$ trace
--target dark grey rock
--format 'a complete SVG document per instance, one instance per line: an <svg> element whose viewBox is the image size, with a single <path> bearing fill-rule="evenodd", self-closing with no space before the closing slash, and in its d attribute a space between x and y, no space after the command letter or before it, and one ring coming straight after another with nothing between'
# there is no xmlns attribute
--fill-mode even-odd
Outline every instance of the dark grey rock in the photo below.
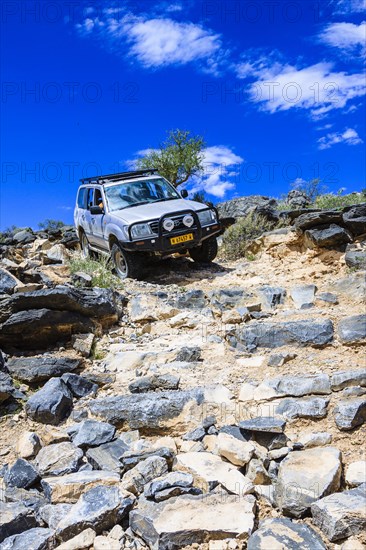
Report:
<svg viewBox="0 0 366 550"><path fill-rule="evenodd" d="M205 430L203 427L199 427L183 435L182 439L184 440L193 441L201 441L206 434Z"/></svg>
<svg viewBox="0 0 366 550"><path fill-rule="evenodd" d="M21 502L25 507L29 509L37 515L38 510L47 503L45 495L38 490L34 488L28 490L10 486L6 486L5 490L2 491L2 501L6 503L17 503Z"/></svg>
<svg viewBox="0 0 366 550"><path fill-rule="evenodd" d="M265 417L263 416L246 420L239 422L239 426L241 430L257 432L282 433L286 425L286 423L283 419L271 417Z"/></svg>
<svg viewBox="0 0 366 550"><path fill-rule="evenodd" d="M258 208L274 210L277 206L277 201L269 197L257 195L249 195L251 196L240 197L223 202L216 205L219 211L220 217L245 217L251 213L256 213Z"/></svg>
<svg viewBox="0 0 366 550"><path fill-rule="evenodd" d="M192 487L193 483L193 477L191 474L183 472L176 471L174 472L170 472L160 477L155 479L147 484L144 489L144 494L146 498L154 499L156 494L164 490L169 489L174 487L187 488Z"/></svg>
<svg viewBox="0 0 366 550"><path fill-rule="evenodd" d="M261 299L262 305L265 309L270 309L274 308L279 305L284 303L286 295L286 289L279 287L263 286L257 289L257 293Z"/></svg>
<svg viewBox="0 0 366 550"><path fill-rule="evenodd" d="M246 433L237 426L231 425L224 425L224 426L220 428L219 433L225 433L232 436L241 441L245 442L249 440L250 436L249 432Z"/></svg>
<svg viewBox="0 0 366 550"><path fill-rule="evenodd" d="M366 233L366 203L362 204L346 207L343 211L343 222L350 230L354 235L360 235Z"/></svg>
<svg viewBox="0 0 366 550"><path fill-rule="evenodd" d="M247 550L270 550L275 544L279 548L283 548L287 550L321 550L327 550L318 534L306 524L293 523L290 519L284 518L276 518L274 519L267 519L260 522L259 527L249 538L247 545Z"/></svg>
<svg viewBox="0 0 366 550"><path fill-rule="evenodd" d="M19 282L10 272L3 268L0 268L0 295L3 294L12 294L15 288L18 284Z"/></svg>
<svg viewBox="0 0 366 550"><path fill-rule="evenodd" d="M359 386L350 386L352 387L345 388L342 392L342 396L347 397L357 397L362 396L366 394L366 388Z"/></svg>
<svg viewBox="0 0 366 550"><path fill-rule="evenodd" d="M136 495L141 494L143 491L145 485L154 479L164 475L168 472L168 466L166 460L159 456L153 455L138 463L136 466L124 473L122 480L122 486L128 491Z"/></svg>
<svg viewBox="0 0 366 550"><path fill-rule="evenodd" d="M38 471L33 467L31 463L19 457L12 466L10 466L5 477L6 483L10 486L26 489L37 483L38 480L40 479Z"/></svg>
<svg viewBox="0 0 366 550"><path fill-rule="evenodd" d="M317 398L296 399L292 398L287 398L280 401L275 407L275 414L280 415L287 419L304 418L309 418L318 419L326 417L327 413L327 407L330 400L317 397Z"/></svg>
<svg viewBox="0 0 366 550"><path fill-rule="evenodd" d="M56 476L68 474L77 471L81 462L83 455L83 451L70 442L66 441L65 442L57 443L46 446L41 449L36 457L35 464L41 476Z"/></svg>
<svg viewBox="0 0 366 550"><path fill-rule="evenodd" d="M32 243L36 239L36 235L30 230L23 230L19 231L13 235L12 239L15 243L20 244L25 244Z"/></svg>
<svg viewBox="0 0 366 550"><path fill-rule="evenodd" d="M338 211L328 210L330 211L323 211L311 212L300 215L295 221L294 225L296 229L303 231L309 229L323 225L328 224L336 224L342 221L342 213Z"/></svg>
<svg viewBox="0 0 366 550"><path fill-rule="evenodd" d="M267 448L269 451L279 449L287 446L288 440L287 436L283 433L275 433L257 432L253 432L252 435L253 439L262 446Z"/></svg>
<svg viewBox="0 0 366 550"><path fill-rule="evenodd" d="M347 400L338 402L334 410L334 416L337 427L341 430L350 430L363 424L366 420L366 398L360 398L358 399L347 399Z"/></svg>
<svg viewBox="0 0 366 550"><path fill-rule="evenodd" d="M108 423L95 421L96 420L85 420L68 428L67 432L71 437L74 444L79 447L91 447L98 446L111 441L114 437L116 430L114 426Z"/></svg>
<svg viewBox="0 0 366 550"><path fill-rule="evenodd" d="M11 375L18 380L28 383L38 383L74 370L79 366L80 360L63 357L55 357L51 355L42 355L44 356L13 358L8 361L8 369Z"/></svg>
<svg viewBox="0 0 366 550"><path fill-rule="evenodd" d="M81 376L71 373L64 373L61 378L65 383L75 398L80 398L90 394L97 394L98 386L85 378Z"/></svg>
<svg viewBox="0 0 366 550"><path fill-rule="evenodd" d="M296 344L301 345L323 346L333 340L333 325L331 320L308 320L303 320L284 322L271 323L267 322L255 322L243 327L240 331L236 331L237 338L239 342L247 346L274 348L286 345Z"/></svg>
<svg viewBox="0 0 366 550"><path fill-rule="evenodd" d="M58 425L63 420L70 415L73 404L72 395L64 382L58 378L51 378L44 386L43 388L31 396L26 404L26 413L35 421L46 424Z"/></svg>
<svg viewBox="0 0 366 550"><path fill-rule="evenodd" d="M6 359L4 355L0 349L0 371L2 371L7 372L6 361Z"/></svg>
<svg viewBox="0 0 366 550"><path fill-rule="evenodd" d="M197 289L195 290L191 290L184 292L179 293L174 299L169 301L171 304L180 309L197 309L201 310L207 307L207 301L204 292L201 290Z"/></svg>
<svg viewBox="0 0 366 550"><path fill-rule="evenodd" d="M173 497L184 495L201 495L203 491L199 488L195 487L187 487L173 486L162 490L155 493L154 498L155 502L162 502L169 499Z"/></svg>
<svg viewBox="0 0 366 550"><path fill-rule="evenodd" d="M358 315L345 318L341 320L338 326L338 334L342 342L346 344L350 344L362 342L366 339L366 314Z"/></svg>
<svg viewBox="0 0 366 550"><path fill-rule="evenodd" d="M334 304L334 305L338 304L338 296L333 293L327 292L323 292L316 295L316 299L327 303Z"/></svg>
<svg viewBox="0 0 366 550"><path fill-rule="evenodd" d="M290 207L294 209L304 209L309 205L311 204L311 200L307 194L303 191L297 189L293 189L288 193L286 198L286 202L289 206Z"/></svg>
<svg viewBox="0 0 366 550"><path fill-rule="evenodd" d="M54 530L46 528L37 527L28 530L22 533L10 536L11 537L6 538L0 546L0 550L47 550L53 547L55 542L54 537Z"/></svg>
<svg viewBox="0 0 366 550"><path fill-rule="evenodd" d="M128 447L121 439L116 439L116 440L87 450L86 455L87 459L94 469L99 470L105 470L117 472L120 472L122 468L121 460L125 452L128 452Z"/></svg>
<svg viewBox="0 0 366 550"><path fill-rule="evenodd" d="M176 361L191 362L199 361L201 358L201 348L198 346L189 347L187 346L183 346L179 351L176 357Z"/></svg>
<svg viewBox="0 0 366 550"><path fill-rule="evenodd" d="M336 248L342 245L352 242L352 236L348 230L334 224L328 225L319 226L317 229L310 229L305 231L305 237L307 242L318 247L325 248Z"/></svg>
<svg viewBox="0 0 366 550"><path fill-rule="evenodd" d="M330 377L326 374L317 374L313 375L309 375L297 376L285 375L267 379L258 387L264 389L261 393L262 399L270 399L277 396L280 397L290 396L299 397L309 394L331 394Z"/></svg>
<svg viewBox="0 0 366 550"><path fill-rule="evenodd" d="M210 415L210 416L204 418L202 422L202 426L204 429L208 429L216 424L216 418L214 415Z"/></svg>
<svg viewBox="0 0 366 550"><path fill-rule="evenodd" d="M319 500L312 504L311 509L314 524L321 529L330 542L338 541L357 534L364 532L366 528L366 484L362 484L357 488L327 496Z"/></svg>
<svg viewBox="0 0 366 550"><path fill-rule="evenodd" d="M57 527L56 534L62 541L67 540L77 535L87 528L91 528L95 530L97 534L109 529L121 521L128 513L132 507L134 500L132 497L124 497L117 487L110 487L98 486L88 491L82 495L76 504L72 506L69 513L61 520Z"/></svg>
<svg viewBox="0 0 366 550"><path fill-rule="evenodd" d="M173 462L174 457L174 453L169 449L165 447L159 448L154 448L137 452L135 451L126 451L123 456L121 460L124 468L128 470L134 467L139 463L153 456L157 457L161 457L165 459L169 467L171 467Z"/></svg>
<svg viewBox="0 0 366 550"><path fill-rule="evenodd" d="M180 378L170 374L162 374L160 375L155 375L143 377L137 379L129 385L129 390L133 393L145 393L150 391L163 390L174 390L178 389L179 383Z"/></svg>
<svg viewBox="0 0 366 550"><path fill-rule="evenodd" d="M15 396L16 390L13 384L12 378L7 373L0 370L0 403L7 400L10 396Z"/></svg>
<svg viewBox="0 0 366 550"><path fill-rule="evenodd" d="M280 367L284 365L286 363L295 358L296 358L296 354L292 353L278 353L274 354L271 354L268 360L268 366L275 367Z"/></svg>
<svg viewBox="0 0 366 550"><path fill-rule="evenodd" d="M72 506L72 504L62 503L60 504L48 504L40 508L39 513L40 518L46 523L49 528L55 529L62 518L67 515L70 510Z"/></svg>
<svg viewBox="0 0 366 550"><path fill-rule="evenodd" d="M166 391L155 393L125 395L95 399L88 406L91 413L115 425L124 423L128 424L131 429L158 429L162 427L165 422L180 415L185 405L191 401L202 404L204 397L203 389L197 388L192 390L182 391Z"/></svg>
<svg viewBox="0 0 366 550"><path fill-rule="evenodd" d="M360 369L362 370L342 371L332 375L331 380L331 387L333 391L337 391L350 386L359 386L366 387L366 369Z"/></svg>
<svg viewBox="0 0 366 550"><path fill-rule="evenodd" d="M222 311L231 308L237 307L241 305L245 305L246 300L252 297L252 295L242 288L233 287L235 288L226 288L215 290L210 293L210 301L212 306Z"/></svg>
<svg viewBox="0 0 366 550"><path fill-rule="evenodd" d="M5 503L0 501L0 543L6 538L37 526L37 522L34 513L31 508L24 506L21 502L11 503Z"/></svg>
<svg viewBox="0 0 366 550"><path fill-rule="evenodd" d="M348 267L361 270L362 269L366 269L366 241L361 246L358 244L353 244L347 245L345 257L345 262ZM365 227L366 229L366 224Z"/></svg>

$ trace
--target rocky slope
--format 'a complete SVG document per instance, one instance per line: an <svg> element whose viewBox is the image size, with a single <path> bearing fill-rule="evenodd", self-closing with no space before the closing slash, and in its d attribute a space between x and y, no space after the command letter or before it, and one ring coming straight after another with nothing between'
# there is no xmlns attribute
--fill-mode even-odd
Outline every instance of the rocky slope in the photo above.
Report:
<svg viewBox="0 0 366 550"><path fill-rule="evenodd" d="M145 282L127 281L122 292L73 285L65 262L77 242L71 231L50 235L28 233L2 247L0 314L0 385L0 550L26 548L30 550L87 548L97 550L199 548L213 550L242 548L343 549L365 548L366 504L366 459L365 455L366 409L366 287L364 261L362 222L354 232L328 214L327 224L335 223L350 234L349 240L322 248L305 234L323 224L326 218L307 216L290 228L266 234L251 245L255 261L224 262L200 268L186 258L167 260L148 269ZM360 261L352 266L348 257L356 250ZM90 284L81 274L77 284Z"/></svg>

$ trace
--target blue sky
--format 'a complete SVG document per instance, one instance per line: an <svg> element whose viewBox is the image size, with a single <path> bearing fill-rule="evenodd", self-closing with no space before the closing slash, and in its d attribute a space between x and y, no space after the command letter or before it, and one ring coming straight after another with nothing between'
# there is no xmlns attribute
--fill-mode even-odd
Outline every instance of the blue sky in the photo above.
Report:
<svg viewBox="0 0 366 550"><path fill-rule="evenodd" d="M169 1L59 0L2 2L1 179L0 227L36 225L47 217L71 222L79 177L125 170L145 149L157 147L169 129L181 128L205 136L205 177L190 184L192 189L204 188L216 202L238 195L260 194L278 196L288 191L292 183L319 177L332 192L344 187L349 192L365 188L365 82L364 69L366 5L365 0L173 0Z"/></svg>

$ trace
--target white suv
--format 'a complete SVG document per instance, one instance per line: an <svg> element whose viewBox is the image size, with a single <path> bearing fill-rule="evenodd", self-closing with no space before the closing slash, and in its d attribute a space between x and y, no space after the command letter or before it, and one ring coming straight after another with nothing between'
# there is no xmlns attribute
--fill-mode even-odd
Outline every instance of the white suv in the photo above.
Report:
<svg viewBox="0 0 366 550"><path fill-rule="evenodd" d="M82 253L86 257L93 253L103 253L112 256L118 275L122 278L139 278L146 256L156 255L163 256L176 253L186 254L187 250L193 260L199 262L212 262L217 254L217 236L222 232L217 210L195 201L186 200L187 191L178 192L166 179L157 174L157 170L143 170L83 179L79 188L74 216L75 225L81 242Z"/></svg>

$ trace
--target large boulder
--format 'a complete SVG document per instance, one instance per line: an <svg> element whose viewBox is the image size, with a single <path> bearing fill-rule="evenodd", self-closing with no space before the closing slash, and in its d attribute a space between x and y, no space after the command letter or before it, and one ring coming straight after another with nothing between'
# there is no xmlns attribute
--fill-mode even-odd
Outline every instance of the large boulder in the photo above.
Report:
<svg viewBox="0 0 366 550"><path fill-rule="evenodd" d="M133 505L134 499L129 496L125 496L117 487L97 486L83 494L79 499L77 503L73 505L69 512L60 522L57 527L56 533L57 537L63 541L67 540L77 535L87 528L91 528L98 534L104 530L108 530L121 521L128 513Z"/></svg>
<svg viewBox="0 0 366 550"><path fill-rule="evenodd" d="M18 534L6 538L0 546L1 550L19 550L23 549L30 550L45 550L54 547L54 529L35 527Z"/></svg>
<svg viewBox="0 0 366 550"><path fill-rule="evenodd" d="M37 526L37 522L33 511L31 508L27 507L20 502L11 502L5 503L0 500L0 543L5 539L15 534L17 534Z"/></svg>
<svg viewBox="0 0 366 550"><path fill-rule="evenodd" d="M88 449L86 453L86 456L89 462L95 470L106 470L120 473L122 468L121 460L124 454L129 448L121 439L116 439L116 440Z"/></svg>
<svg viewBox="0 0 366 550"><path fill-rule="evenodd" d="M279 508L287 514L298 518L303 516L310 508L311 504L320 498L338 490L340 485L342 468L340 451L332 447L322 447L299 451L290 453L280 464L275 490L275 499Z"/></svg>
<svg viewBox="0 0 366 550"><path fill-rule="evenodd" d="M36 466L41 476L58 476L75 472L79 467L83 454L82 450L77 447L70 442L64 441L66 442L56 443L43 447L38 454L35 461Z"/></svg>
<svg viewBox="0 0 366 550"><path fill-rule="evenodd" d="M240 329L235 331L235 336L238 341L251 349L259 347L270 348L275 348L287 345L295 344L303 346L309 345L314 346L323 346L332 341L333 337L333 325L331 320L323 319L316 320L310 319L303 320L273 323L271 322L254 322L247 325Z"/></svg>
<svg viewBox="0 0 366 550"><path fill-rule="evenodd" d="M252 195L250 196L240 197L216 204L221 217L246 217L248 214L256 212L260 208L263 212L263 209L268 210L275 210L277 206L277 202L275 199L258 195Z"/></svg>
<svg viewBox="0 0 366 550"><path fill-rule="evenodd" d="M18 458L13 464L9 466L5 476L5 481L8 486L27 489L36 484L39 480L39 474L32 464L26 460L22 458Z"/></svg>
<svg viewBox="0 0 366 550"><path fill-rule="evenodd" d="M46 424L58 425L63 420L68 417L72 409L73 403L73 398L71 392L63 381L59 378L51 378L43 387L42 389L32 395L26 404L26 413L35 421Z"/></svg>
<svg viewBox="0 0 366 550"><path fill-rule="evenodd" d="M3 268L0 268L0 295L3 294L12 294L15 288L19 285L21 285L21 282L13 275L7 270Z"/></svg>
<svg viewBox="0 0 366 550"><path fill-rule="evenodd" d="M304 234L306 244L311 247L330 248L337 248L341 246L352 242L353 238L351 234L347 229L335 224L323 225L313 229L307 229Z"/></svg>
<svg viewBox="0 0 366 550"><path fill-rule="evenodd" d="M62 380L67 386L75 398L79 398L84 397L90 394L94 394L95 395L98 389L98 385L90 381L86 378L73 373L68 372L63 374L61 378Z"/></svg>
<svg viewBox="0 0 366 550"><path fill-rule="evenodd" d="M366 484L363 484L357 488L327 496L313 503L311 509L314 524L321 529L330 542L341 540L365 531L366 527Z"/></svg>
<svg viewBox="0 0 366 550"><path fill-rule="evenodd" d="M247 539L254 527L254 518L255 498L250 495L239 498L234 495L225 495L224 499L221 494L210 494L204 497L198 496L179 496L160 503L155 503L140 496L138 506L130 514L130 526L133 532L144 540L151 550L168 550L172 548L178 549L191 545L219 541L225 538L237 538L243 540Z"/></svg>
<svg viewBox="0 0 366 550"><path fill-rule="evenodd" d="M343 211L343 222L350 230L354 235L360 235L366 233L366 203L362 204L346 207Z"/></svg>
<svg viewBox="0 0 366 550"><path fill-rule="evenodd" d="M268 550L278 548L289 550L321 550L326 550L326 547L317 533L312 528L305 524L295 523L291 520L287 518L264 519L259 523L259 527L251 536L248 541L247 550Z"/></svg>
<svg viewBox="0 0 366 550"><path fill-rule="evenodd" d="M42 356L13 358L9 360L7 365L9 373L18 380L28 383L34 384L48 380L52 377L56 377L68 372L75 370L79 366L80 362L79 360L66 357L57 357L50 355L44 355Z"/></svg>
<svg viewBox="0 0 366 550"><path fill-rule="evenodd" d="M342 221L342 216L341 212L332 210L328 211L319 210L321 211L311 212L305 213L296 218L294 225L297 230L305 231L305 230L327 224L336 224Z"/></svg>

